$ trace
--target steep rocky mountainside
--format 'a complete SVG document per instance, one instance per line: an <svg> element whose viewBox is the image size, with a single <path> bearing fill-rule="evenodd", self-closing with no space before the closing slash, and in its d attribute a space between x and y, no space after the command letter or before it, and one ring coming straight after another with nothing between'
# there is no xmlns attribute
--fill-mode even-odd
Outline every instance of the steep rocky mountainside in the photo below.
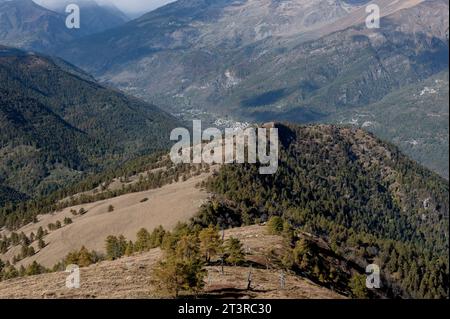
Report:
<svg viewBox="0 0 450 319"><path fill-rule="evenodd" d="M58 43L60 44L71 40L81 33L67 28L65 24L65 16L39 6L31 0L16 0L14 1L6 1L0 2L0 44L28 49L44 50Z"/></svg>
<svg viewBox="0 0 450 319"><path fill-rule="evenodd" d="M375 133L380 138L391 141L400 147L402 151L409 155L415 160L423 164L448 179L449 175L449 154L448 150L449 140L449 88L448 70L429 78L417 84L412 84L387 95L380 101L373 104L350 111L346 110L333 116L333 122L358 126Z"/></svg>

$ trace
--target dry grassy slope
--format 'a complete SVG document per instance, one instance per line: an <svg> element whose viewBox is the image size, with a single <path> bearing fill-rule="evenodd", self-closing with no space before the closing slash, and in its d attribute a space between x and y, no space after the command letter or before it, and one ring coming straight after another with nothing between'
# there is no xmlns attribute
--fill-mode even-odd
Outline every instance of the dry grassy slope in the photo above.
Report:
<svg viewBox="0 0 450 319"><path fill-rule="evenodd" d="M146 178L150 174L155 174L158 172L167 170L163 167L159 167L154 169L138 173L138 174L131 176L127 178L121 177L123 178L115 178L108 184L103 184L91 190L86 191L75 194L62 199L61 202L69 201L69 200L78 198L84 195L90 196L106 191L114 191L119 190L125 187L131 186L137 184L141 178Z"/></svg>
<svg viewBox="0 0 450 319"><path fill-rule="evenodd" d="M151 270L153 266L161 256L161 251L157 248L147 253L124 258L114 261L107 261L81 269L81 289L69 289L65 287L66 273L62 272L22 278L0 282L0 298L154 298L161 297L152 285ZM284 290L279 289L279 270L273 269L253 269L253 283L251 292L246 290L249 268L239 267L226 267L223 275L220 271L220 267L208 267L208 274L203 297L230 298L342 298L343 296L315 284L306 279L290 274L286 275L286 285ZM262 226L249 226L226 231L225 235L226 239L231 236L239 238L247 249L247 260L264 260L265 251L269 248L282 247L282 239L277 236L267 235L267 229Z"/></svg>
<svg viewBox="0 0 450 319"><path fill-rule="evenodd" d="M166 229L170 229L180 222L186 221L196 213L201 205L209 196L206 192L195 186L209 175L205 173L191 178L184 182L173 183L157 189L129 194L88 204L69 207L60 212L52 214L38 216L39 222L34 224L30 224L18 230L18 234L23 231L28 237L33 231L36 235L37 229L41 226L46 230L48 223L63 222L65 217L71 218L73 223L51 232L43 239L48 245L39 252L36 241L33 245L37 252L34 256L21 260L18 265L27 265L35 260L45 266L50 267L63 259L70 251L81 248L84 244L89 250L104 251L105 238L109 235L118 235L123 234L127 239L135 240L136 232L143 227L150 231L161 225ZM10 260L20 253L20 246L15 246L4 255L0 255L1 260ZM77 211L83 207L88 212L81 216L73 216L71 212L72 208ZM114 212L108 212L109 204L114 207ZM144 202L140 202L145 198L149 199Z"/></svg>

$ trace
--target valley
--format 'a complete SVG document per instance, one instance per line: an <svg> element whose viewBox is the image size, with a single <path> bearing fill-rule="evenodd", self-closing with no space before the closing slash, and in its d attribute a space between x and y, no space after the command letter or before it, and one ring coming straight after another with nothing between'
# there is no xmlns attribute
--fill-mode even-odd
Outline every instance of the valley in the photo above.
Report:
<svg viewBox="0 0 450 319"><path fill-rule="evenodd" d="M187 1L179 1L149 13L117 29L86 37L64 47L58 54L96 76L100 80L157 105L187 120L199 118L210 122L227 117L235 121L265 122L275 120L303 123L334 123L342 112L353 113L375 107L388 95L403 91L410 85L418 85L448 69L448 1L439 0L417 1L377 1L381 9L381 29L369 29L365 27L365 4L342 1L279 1L220 1L210 4L206 1ZM440 157L425 151L433 146L427 141L421 150L412 150L403 143L397 144L412 157L444 176L448 176L448 168L438 162ZM379 121L379 132L392 130L392 123ZM416 125L411 118L405 117L401 119L408 126ZM397 143L396 137L389 134L381 134L392 142ZM438 135L431 126L423 134ZM448 102L440 101L442 108L448 110ZM407 135L409 141L415 138L411 135ZM399 99L400 104L409 103Z"/></svg>
<svg viewBox="0 0 450 319"><path fill-rule="evenodd" d="M196 298L203 299L449 299L449 78L449 0L177 0L132 18L115 6L112 1L74 0L82 11L81 29L65 28L65 6L72 1L0 0L0 299ZM207 148L197 164L195 153L182 163L175 162L171 147L189 140L189 150L207 147L210 137L218 138L226 128L269 128L276 129L276 142L270 133L270 147L255 141L258 162L225 164L221 155ZM380 29L366 27L367 4L380 6ZM79 267L82 282L79 288L66 287L67 267ZM379 269L380 286L368 287L368 269ZM197 129L199 122L202 128L215 127L214 133ZM219 156L211 163L203 156ZM269 158L272 171L264 172Z"/></svg>

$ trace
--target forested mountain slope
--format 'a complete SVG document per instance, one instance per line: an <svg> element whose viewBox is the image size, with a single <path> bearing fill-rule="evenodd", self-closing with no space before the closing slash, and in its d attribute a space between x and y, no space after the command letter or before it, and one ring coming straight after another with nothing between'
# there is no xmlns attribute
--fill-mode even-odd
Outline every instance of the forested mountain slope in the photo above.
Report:
<svg viewBox="0 0 450 319"><path fill-rule="evenodd" d="M379 265L386 285L398 294L411 297L448 297L449 211L448 197L449 193L448 182L407 158L395 147L381 142L363 130L322 125L301 127L280 125L282 143L279 169L275 175L260 175L256 166L240 165L224 165L216 177L211 179L208 185L210 190L223 195L225 199L235 202L230 207L233 214L222 208L214 220L223 224L237 224L268 220L272 216L279 216L294 227L317 235L328 241L335 252L364 266L372 262ZM314 261L309 265L311 272L315 265Z"/></svg>
<svg viewBox="0 0 450 319"><path fill-rule="evenodd" d="M304 126L275 124L281 137L279 168L275 175L260 175L257 165L226 165L211 167L207 165L175 165L165 156L146 157L131 162L119 169L93 176L70 188L61 190L50 197L8 207L0 211L0 223L5 226L1 243L4 261L15 261L17 266L26 265L36 260L48 267L81 244L102 254L102 242L108 234L116 236L125 234L130 240L141 238L133 236L145 222L133 223L127 217L134 215L154 227L157 220L166 214L183 211L178 200L164 200L165 196L173 199L197 193L205 200L189 222L176 226L173 232L167 234L167 243L174 243L182 236L197 236L200 231L212 225L222 229L266 223L272 232L283 236L283 250L270 240L265 246L265 258L252 261L263 265L267 263L313 281L317 284L345 295L376 298L385 297L443 298L448 297L449 206L447 181L404 156L397 148L381 141L363 130L349 127L320 125ZM380 290L367 291L364 284L364 270L369 263L380 266L382 286ZM96 232L88 230L94 225L88 222L103 219L108 229ZM161 230L155 229L155 236L161 236ZM36 238L44 239L44 245L39 244ZM80 234L85 242L76 239ZM60 263L52 269L61 269ZM204 190L211 193L206 198ZM180 186L188 184L192 189Z"/></svg>
<svg viewBox="0 0 450 319"><path fill-rule="evenodd" d="M396 145L406 154L416 161L424 165L448 179L449 175L449 153L448 149L449 141L449 79L447 70L416 84L412 84L385 96L381 101L353 110L340 111L330 120L333 122L351 124L372 132L382 139L391 141ZM416 125L411 125L412 121Z"/></svg>
<svg viewBox="0 0 450 319"><path fill-rule="evenodd" d="M0 179L0 183L22 193L33 195L50 192L62 183L69 182L85 171L102 168L117 161L165 148L172 128L179 124L174 118L152 105L147 104L135 98L128 97L121 92L101 86L82 71L62 61L5 47L0 47Z"/></svg>

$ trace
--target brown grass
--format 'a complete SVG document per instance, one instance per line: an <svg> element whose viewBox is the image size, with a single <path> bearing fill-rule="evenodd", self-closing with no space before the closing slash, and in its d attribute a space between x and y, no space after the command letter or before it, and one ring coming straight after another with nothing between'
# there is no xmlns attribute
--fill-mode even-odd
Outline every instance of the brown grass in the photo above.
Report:
<svg viewBox="0 0 450 319"><path fill-rule="evenodd" d="M18 265L27 265L35 260L45 266L50 267L63 259L70 251L78 249L84 246L90 250L104 251L105 238L109 235L123 235L128 239L135 240L136 232L143 227L150 231L161 225L166 229L171 229L179 222L186 221L196 213L203 202L208 199L208 194L195 186L210 174L202 174L186 181L170 184L157 189L137 193L133 193L97 202L67 208L57 213L39 216L39 223L30 224L18 230L18 234L23 231L27 236L32 232L36 233L40 225L46 230L48 223L55 223L58 219L62 223L65 217L71 218L73 223L51 232L43 238L48 245L39 252L35 242L33 245L37 252L34 256L26 258L18 263ZM20 246L16 246L0 257L3 261L12 260L13 256L20 253ZM83 207L88 212L81 216L73 216L70 209L78 210ZM108 212L109 204L114 207L114 212ZM140 202L145 198L149 199L144 202Z"/></svg>
<svg viewBox="0 0 450 319"><path fill-rule="evenodd" d="M80 269L81 279L81 287L77 289L69 289L65 287L65 279L68 274L61 272L21 278L0 282L0 298L156 298L161 297L152 285L151 269L162 256L160 249L154 249L149 252L129 257L125 257L115 261L106 261ZM280 289L280 270L270 265L268 269L263 268L235 267L225 266L223 275L220 266L211 266L207 268L209 274L205 281L205 288L200 298L293 298L297 299L310 298L344 298L340 295L317 285L306 279L290 273L286 274L286 284L285 289ZM282 239L277 236L268 235L264 226L250 226L228 230L224 233L226 238L232 236L240 239L248 250L247 261L263 260L267 247L282 248ZM252 284L251 289L247 291L247 276L251 268L252 274Z"/></svg>

